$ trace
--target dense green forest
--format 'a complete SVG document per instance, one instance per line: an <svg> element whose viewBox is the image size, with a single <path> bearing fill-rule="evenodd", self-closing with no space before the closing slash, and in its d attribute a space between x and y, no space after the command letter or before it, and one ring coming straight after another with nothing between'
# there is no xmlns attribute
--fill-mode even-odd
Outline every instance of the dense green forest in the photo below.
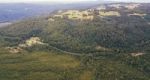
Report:
<svg viewBox="0 0 150 80"><path fill-rule="evenodd" d="M134 16L128 16L124 14L119 17L111 16L113 17L104 17L102 18L97 16L94 20L90 21L71 20L65 19L55 18L55 21L50 21L51 15L45 17L41 17L24 20L16 22L10 26L4 27L0 29L0 79L3 80L149 80L150 78L150 24L147 22L150 22L150 17L149 19L150 14L144 17ZM15 54L11 53L7 47L16 47L20 44L27 42L25 41L32 37L39 37L43 43L46 43L46 45L36 44L32 46L27 47L23 47L20 52ZM134 11L137 11L141 10L141 13L147 11L145 10L138 9Z"/></svg>

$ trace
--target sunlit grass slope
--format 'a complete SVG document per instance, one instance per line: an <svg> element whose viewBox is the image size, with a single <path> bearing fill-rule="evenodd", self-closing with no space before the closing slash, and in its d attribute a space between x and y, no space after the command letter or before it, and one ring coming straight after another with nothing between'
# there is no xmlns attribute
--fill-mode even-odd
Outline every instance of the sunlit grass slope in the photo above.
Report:
<svg viewBox="0 0 150 80"><path fill-rule="evenodd" d="M62 79L68 75L70 77L72 77L73 73L75 75L76 73L74 71L79 68L80 64L80 61L79 61L73 57L72 56L59 54L52 52L31 52L33 53L19 54L0 54L0 79L3 80L55 80Z"/></svg>
<svg viewBox="0 0 150 80"><path fill-rule="evenodd" d="M10 53L6 51L4 50L6 49L0 49L0 80L97 80L101 79L106 80L116 80L114 79L121 80L148 80L149 78L148 72L146 73L143 72L145 71L141 71L137 68L141 68L139 67L129 66L129 65L124 62L126 61L118 60L116 59L120 58L116 56L112 57L114 58L103 55L105 56L94 57L85 55L81 56L75 56L67 54L62 52L58 52L54 50L52 51L34 51L15 54ZM124 57L123 59L130 60ZM133 63L134 63L132 59L130 59Z"/></svg>

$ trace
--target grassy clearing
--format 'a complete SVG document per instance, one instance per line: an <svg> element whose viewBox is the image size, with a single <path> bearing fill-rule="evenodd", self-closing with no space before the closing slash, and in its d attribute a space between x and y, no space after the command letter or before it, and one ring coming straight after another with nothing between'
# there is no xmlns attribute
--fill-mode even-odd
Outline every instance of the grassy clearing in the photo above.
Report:
<svg viewBox="0 0 150 80"><path fill-rule="evenodd" d="M58 54L56 51L50 52L36 52L17 54L11 54L4 51L0 52L0 80L97 80L101 79L106 80L149 80L149 77L145 75L144 74L144 73L131 66L121 63L118 61L114 61L109 58L101 58L101 56L98 60L96 56L96 59L89 57L83 56L86 58L81 57L77 57L61 53L59 52Z"/></svg>
<svg viewBox="0 0 150 80"><path fill-rule="evenodd" d="M80 76L80 80L93 80L93 73L90 71L84 71Z"/></svg>
<svg viewBox="0 0 150 80"><path fill-rule="evenodd" d="M76 74L71 73L72 71L76 71L76 70L80 65L80 61L79 61L75 58L72 56L61 54L54 53L48 52L32 52L34 53L18 54L0 54L0 79L3 80L60 80L66 77L71 77Z"/></svg>

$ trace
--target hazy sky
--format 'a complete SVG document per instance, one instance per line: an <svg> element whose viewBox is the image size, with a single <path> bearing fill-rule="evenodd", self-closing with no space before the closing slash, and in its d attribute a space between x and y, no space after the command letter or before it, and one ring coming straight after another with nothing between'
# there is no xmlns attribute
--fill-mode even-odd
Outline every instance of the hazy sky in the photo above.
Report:
<svg viewBox="0 0 150 80"><path fill-rule="evenodd" d="M1 3L5 3L10 2L8 3L13 2L75 2L88 1L98 1L96 0L0 0Z"/></svg>
<svg viewBox="0 0 150 80"><path fill-rule="evenodd" d="M0 3L7 3L7 2L11 3L14 2L12 3L17 2L61 2L65 3L70 2L75 2L88 1L114 1L127 2L150 2L150 0L0 0Z"/></svg>
<svg viewBox="0 0 150 80"><path fill-rule="evenodd" d="M118 1L123 2L121 1L126 2L150 2L150 0L110 0L113 1Z"/></svg>

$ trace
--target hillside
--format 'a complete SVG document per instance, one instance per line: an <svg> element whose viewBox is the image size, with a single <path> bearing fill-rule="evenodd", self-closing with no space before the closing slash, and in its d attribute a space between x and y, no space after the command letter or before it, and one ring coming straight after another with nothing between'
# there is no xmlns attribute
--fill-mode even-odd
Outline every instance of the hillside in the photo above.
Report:
<svg viewBox="0 0 150 80"><path fill-rule="evenodd" d="M20 80L24 79L33 80L100 80L98 79L107 80L150 80L150 53L150 35L150 19L149 4L136 4L118 3L115 4L111 4L99 5L92 7L88 9L62 10L56 11L51 14L46 16L42 16L19 21L5 27L0 28L0 64L0 78L4 80Z"/></svg>

